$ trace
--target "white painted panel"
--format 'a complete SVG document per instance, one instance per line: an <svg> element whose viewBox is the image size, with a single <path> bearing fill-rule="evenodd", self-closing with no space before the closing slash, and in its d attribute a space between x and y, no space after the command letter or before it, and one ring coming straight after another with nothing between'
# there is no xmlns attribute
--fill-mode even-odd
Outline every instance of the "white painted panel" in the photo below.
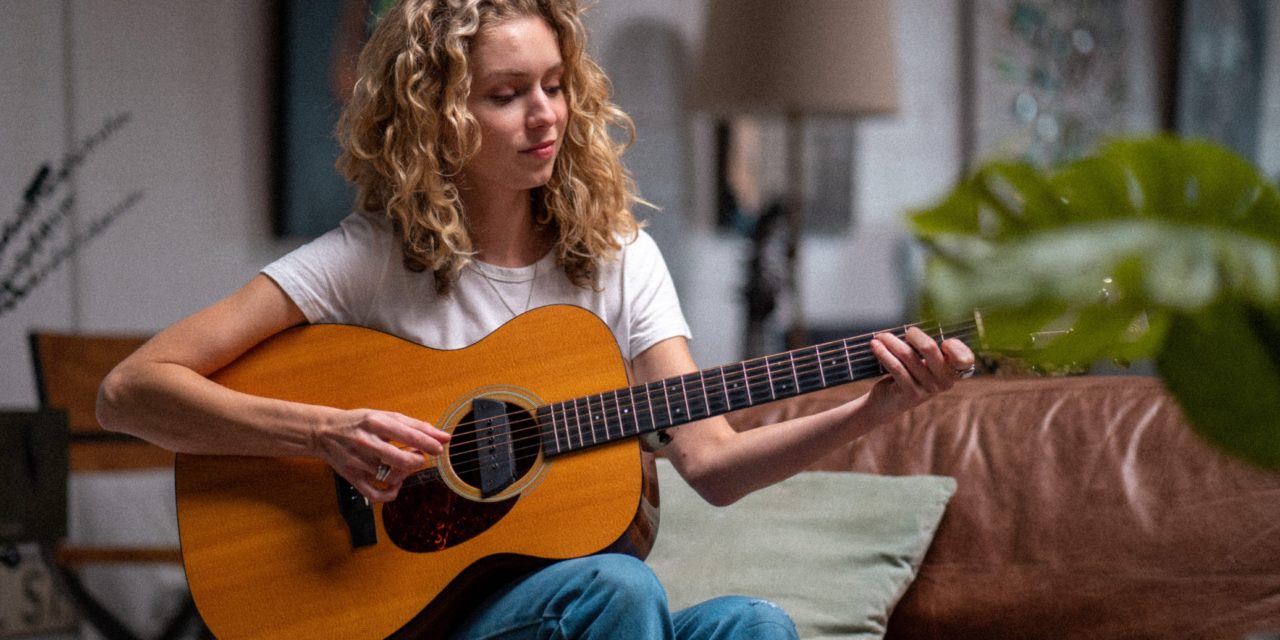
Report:
<svg viewBox="0 0 1280 640"><path fill-rule="evenodd" d="M0 102L0 222L0 226L14 222L25 191L43 163L57 169L63 150L62 50L60 2L13 2L4 4L4 16L0 23L0 84L5 90ZM71 290L65 268L55 272L9 310L0 310L0 407L34 407L36 398L27 344L27 332L33 327L64 328L71 322ZM11 237L0 256L0 279L13 272L19 254L26 252L33 225ZM58 190L50 194L32 220L46 219L67 191ZM61 239L57 237L32 257L31 265L36 268L46 262L51 248Z"/></svg>
<svg viewBox="0 0 1280 640"><path fill-rule="evenodd" d="M246 0L211 3L139 3L122 0L86 0L75 3L77 128L88 131L115 114L130 113L130 123L85 172L81 185L86 217L101 213L139 189L144 198L85 252L81 287L87 327L152 332L230 293L285 248L270 236L270 112L268 4Z"/></svg>

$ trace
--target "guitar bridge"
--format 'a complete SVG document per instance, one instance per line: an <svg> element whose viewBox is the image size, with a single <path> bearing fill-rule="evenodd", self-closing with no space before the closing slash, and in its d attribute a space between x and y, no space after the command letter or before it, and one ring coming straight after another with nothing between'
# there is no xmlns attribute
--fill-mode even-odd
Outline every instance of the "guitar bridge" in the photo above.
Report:
<svg viewBox="0 0 1280 640"><path fill-rule="evenodd" d="M477 460L479 467L481 497L490 498L517 481L515 454L513 448L506 403L486 398L476 398L471 405L476 424Z"/></svg>

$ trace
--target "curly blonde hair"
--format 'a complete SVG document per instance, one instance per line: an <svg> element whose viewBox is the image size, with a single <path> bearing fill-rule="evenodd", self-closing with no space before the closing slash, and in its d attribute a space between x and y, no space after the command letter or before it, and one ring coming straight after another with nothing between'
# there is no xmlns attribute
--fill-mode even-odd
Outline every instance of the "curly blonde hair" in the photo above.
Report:
<svg viewBox="0 0 1280 640"><path fill-rule="evenodd" d="M577 0L399 0L382 18L359 56L359 78L337 127L342 150L337 167L358 189L357 204L367 212L386 212L400 236L406 268L434 273L436 290L446 294L474 253L455 177L481 144L478 124L466 105L472 78L467 54L479 30L499 22L526 16L542 17L555 33L564 65L562 83L568 107L566 128L550 181L532 192L535 222L554 230L556 259L574 284L596 288L600 261L611 258L639 227L629 208L639 201L633 182L621 163L621 152L635 140L634 122L610 100L610 85L602 70L586 53L586 34ZM613 135L618 129L626 134L624 142L615 141Z"/></svg>

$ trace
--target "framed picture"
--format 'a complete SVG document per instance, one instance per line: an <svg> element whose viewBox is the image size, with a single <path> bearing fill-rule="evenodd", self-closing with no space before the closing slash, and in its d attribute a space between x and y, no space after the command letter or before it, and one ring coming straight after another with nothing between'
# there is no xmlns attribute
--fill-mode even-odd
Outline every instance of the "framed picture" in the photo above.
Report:
<svg viewBox="0 0 1280 640"><path fill-rule="evenodd" d="M355 192L334 167L340 151L335 135L337 120L355 82L357 56L386 2L382 0L279 0L276 6L278 49L276 76L275 203L274 232L279 236L316 236L332 228L353 209Z"/></svg>
<svg viewBox="0 0 1280 640"><path fill-rule="evenodd" d="M1275 10L1266 0L1187 0L1183 6L1182 34L1177 103L1177 130L1182 135L1212 139L1232 149L1255 163L1260 160L1260 127L1263 115L1263 97L1265 57L1269 24L1268 9Z"/></svg>
<svg viewBox="0 0 1280 640"><path fill-rule="evenodd" d="M1064 162L1089 153L1101 139L1132 127L1131 107L1137 93L1127 63L1145 46L1133 32L1127 3L1099 0L966 0L963 6L961 39L964 80L962 84L963 153L966 167L995 158L1025 160L1042 167Z"/></svg>

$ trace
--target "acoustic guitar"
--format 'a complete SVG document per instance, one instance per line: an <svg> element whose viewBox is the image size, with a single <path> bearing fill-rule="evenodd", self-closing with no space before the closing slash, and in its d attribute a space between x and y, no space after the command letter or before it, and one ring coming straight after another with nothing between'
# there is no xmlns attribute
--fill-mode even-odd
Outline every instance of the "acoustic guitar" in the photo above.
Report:
<svg viewBox="0 0 1280 640"><path fill-rule="evenodd" d="M495 588L523 572L554 561L614 550L645 557L657 532L656 486L642 459L638 437L690 422L884 373L869 350L870 334L629 387L624 363L610 330L593 314L577 307L549 306L526 312L474 345L458 350L434 350L376 331L344 325L309 325L290 329L266 341L212 376L224 386L258 395L343 408L375 408L401 412L430 422L454 434L444 453L426 458L392 502L372 506L324 463L316 459L177 455L176 498L182 553L190 589L202 618L217 638L325 638L444 637ZM935 328L937 338L964 337L976 328L969 322L948 332Z"/></svg>

